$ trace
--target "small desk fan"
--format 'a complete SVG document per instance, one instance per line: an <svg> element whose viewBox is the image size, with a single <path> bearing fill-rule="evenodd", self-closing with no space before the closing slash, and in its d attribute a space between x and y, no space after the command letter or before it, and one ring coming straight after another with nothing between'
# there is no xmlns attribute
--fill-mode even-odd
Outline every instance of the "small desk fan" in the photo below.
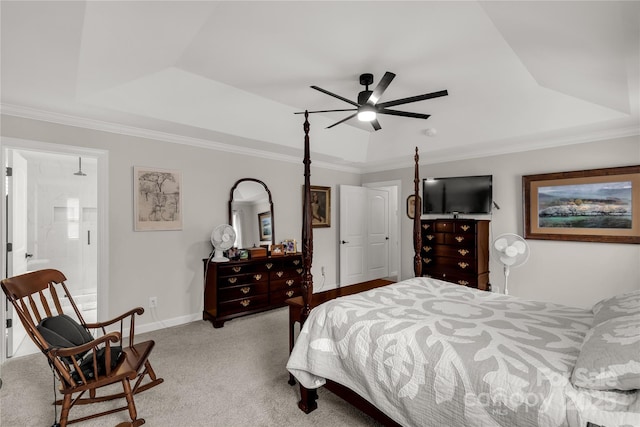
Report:
<svg viewBox="0 0 640 427"><path fill-rule="evenodd" d="M528 244L524 238L516 234L507 233L501 235L497 238L495 240L492 247L493 253L503 266L505 278L504 294L508 296L508 279L510 271L510 268L517 267L525 263L528 259L530 251Z"/></svg>
<svg viewBox="0 0 640 427"><path fill-rule="evenodd" d="M211 261L216 262L225 262L230 260L224 256L224 251L230 249L234 245L236 238L236 233L232 226L227 224L223 224L216 227L211 234L211 242L214 247L214 255Z"/></svg>

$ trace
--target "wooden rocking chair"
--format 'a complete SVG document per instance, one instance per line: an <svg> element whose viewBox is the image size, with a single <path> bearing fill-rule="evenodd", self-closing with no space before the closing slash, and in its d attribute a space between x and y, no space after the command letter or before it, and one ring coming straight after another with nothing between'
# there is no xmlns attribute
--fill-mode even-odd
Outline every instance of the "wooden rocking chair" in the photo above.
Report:
<svg viewBox="0 0 640 427"><path fill-rule="evenodd" d="M139 307L106 322L86 323L65 284L66 277L58 270L48 269L33 272L2 280L1 287L13 306L27 333L45 355L60 382L59 391L63 396L63 400L56 400L55 404L62 406L59 424L63 427L70 424L128 409L131 420L127 425L139 426L145 423L145 419L137 418L133 395L163 382L163 378L157 378L147 358L156 343L149 341L134 344L134 328L135 316L143 314L144 309ZM68 419L70 409L77 404L88 404L106 401L124 397L128 405L71 420ZM120 382L124 391L117 393L99 395L97 389ZM126 318L130 318L128 347L121 341ZM119 323L120 332L107 332L105 327ZM94 330L100 336L94 339L89 330ZM147 374L150 381L142 383ZM138 377L133 386L129 383ZM60 332L60 325L67 329ZM61 344L69 342L71 346Z"/></svg>

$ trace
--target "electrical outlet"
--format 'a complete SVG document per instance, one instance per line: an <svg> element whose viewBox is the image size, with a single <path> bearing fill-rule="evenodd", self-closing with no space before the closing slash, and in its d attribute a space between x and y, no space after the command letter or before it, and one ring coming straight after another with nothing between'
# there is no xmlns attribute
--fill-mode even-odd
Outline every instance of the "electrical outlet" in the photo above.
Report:
<svg viewBox="0 0 640 427"><path fill-rule="evenodd" d="M158 300L157 302L157 297L154 296L149 298L149 308L156 308L157 306Z"/></svg>

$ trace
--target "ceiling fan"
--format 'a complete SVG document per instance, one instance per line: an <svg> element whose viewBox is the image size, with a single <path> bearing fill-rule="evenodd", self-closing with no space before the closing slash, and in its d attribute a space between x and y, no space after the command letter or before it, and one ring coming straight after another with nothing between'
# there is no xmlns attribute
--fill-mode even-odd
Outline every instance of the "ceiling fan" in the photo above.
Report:
<svg viewBox="0 0 640 427"><path fill-rule="evenodd" d="M357 108L326 110L310 111L307 113L320 113L342 111L356 111L353 114L327 127L327 129L338 125L356 116L362 121L367 121L371 123L375 131L380 130L381 127L377 119L377 114L385 114L413 118L426 119L431 116L427 114L416 113L394 110L387 108L395 106L448 95L447 89L440 91L379 103L378 102L389 85L395 77L395 73L386 72L378 84L373 91L369 90L369 85L373 84L373 75L369 73L360 75L360 84L365 86L365 90L361 91L358 95L358 100L355 102L316 86L310 86L314 89L348 103ZM303 112L299 112L295 114L303 114Z"/></svg>

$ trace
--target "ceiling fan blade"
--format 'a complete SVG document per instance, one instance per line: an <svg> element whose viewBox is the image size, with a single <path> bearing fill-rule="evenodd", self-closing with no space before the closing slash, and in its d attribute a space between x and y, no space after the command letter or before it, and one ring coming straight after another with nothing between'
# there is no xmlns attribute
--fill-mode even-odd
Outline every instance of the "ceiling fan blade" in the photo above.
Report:
<svg viewBox="0 0 640 427"><path fill-rule="evenodd" d="M367 101L368 104L372 105L376 105L376 104L382 95L396 75L390 72L386 72L372 93Z"/></svg>
<svg viewBox="0 0 640 427"><path fill-rule="evenodd" d="M375 119L370 122L372 125L375 131L377 131L381 129L381 127L377 119Z"/></svg>
<svg viewBox="0 0 640 427"><path fill-rule="evenodd" d="M323 89L316 86L311 86L311 88L312 88L328 95L334 97L357 107L360 106L355 102L338 95Z"/></svg>
<svg viewBox="0 0 640 427"><path fill-rule="evenodd" d="M380 109L379 111L378 109L378 114L385 114L397 116L416 118L424 119L428 119L431 115L418 113L400 111L396 110L384 109Z"/></svg>
<svg viewBox="0 0 640 427"><path fill-rule="evenodd" d="M311 114L312 113L318 113L335 112L354 111L358 110L354 108L350 108L352 109L343 109L325 110L307 111L307 113ZM305 112L294 112L294 114L304 114Z"/></svg>
<svg viewBox="0 0 640 427"><path fill-rule="evenodd" d="M443 91L434 92L422 95L414 96L386 102L378 104L376 105L382 108L394 106L409 103L430 99L448 95L448 90L441 90Z"/></svg>
<svg viewBox="0 0 640 427"><path fill-rule="evenodd" d="M332 125L327 127L327 129L331 128L338 125L356 116L358 114L356 113L353 114L337 122Z"/></svg>

